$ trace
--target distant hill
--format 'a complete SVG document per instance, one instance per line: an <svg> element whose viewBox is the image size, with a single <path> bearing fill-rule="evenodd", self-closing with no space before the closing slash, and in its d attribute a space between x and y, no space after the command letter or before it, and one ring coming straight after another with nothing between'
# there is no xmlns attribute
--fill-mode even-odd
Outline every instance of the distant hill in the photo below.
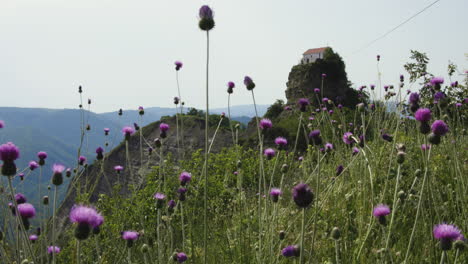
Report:
<svg viewBox="0 0 468 264"><path fill-rule="evenodd" d="M175 108L150 107L145 109L145 115L141 118L136 110L123 110L123 115L119 116L116 112L103 113L99 114L87 111L81 112L79 109L56 109L34 108L0 107L0 120L5 121L5 127L0 130L0 144L11 141L20 148L21 156L17 164L20 170L27 168L29 161L37 160L36 153L45 150L48 154L47 162L43 169L43 176L41 182L44 191L50 182L52 164L57 163L64 164L67 168L76 166L78 150L80 144L81 128L80 121L82 112L85 119L85 124L89 124L91 129L85 133L81 154L87 157L90 164L94 159L96 147L103 147L108 152L118 145L122 140L121 130L123 126L137 123L142 127L159 120L163 116L175 115ZM38 170L29 174L29 169L25 169L25 181L19 186L19 179L14 179L17 190L24 193L28 197L32 197L37 201L36 185L38 181ZM231 112L232 119L242 123L247 124L255 114L253 105L232 106ZM266 104L257 106L259 115L263 115L268 107ZM216 113L227 112L226 108L216 108L209 112ZM110 128L110 135L105 137L103 129ZM64 187L59 189L66 190L67 181L65 181Z"/></svg>

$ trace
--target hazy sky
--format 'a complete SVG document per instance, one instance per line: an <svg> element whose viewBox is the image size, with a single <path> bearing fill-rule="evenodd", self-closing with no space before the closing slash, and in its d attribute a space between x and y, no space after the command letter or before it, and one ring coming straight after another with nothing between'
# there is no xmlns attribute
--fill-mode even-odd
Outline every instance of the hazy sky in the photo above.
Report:
<svg viewBox="0 0 468 264"><path fill-rule="evenodd" d="M468 0L442 0L390 35L358 53L356 51L422 9L435 0L340 0L220 0L216 1L180 0L0 0L0 106L63 108L76 108L79 103L77 85L83 85L85 98L93 98L93 111L100 112L131 108L157 106L171 107L176 91L174 60L184 61L184 67L180 72L182 96L189 106L204 107L205 33L198 29L198 8L203 4L209 4L215 12L216 27L211 33L211 82L210 103L213 107L224 107L227 103L226 82L232 80L237 84L232 101L234 105L251 103L251 98L242 83L244 75L249 74L256 83L255 93L259 104L271 104L277 99L283 99L289 71L306 49L329 45L343 57L346 64L349 79L357 85L375 83L377 78L375 56L380 53L383 83L396 84L412 48L427 53L431 60L430 72L445 77L448 60L455 62L462 71L468 69L468 33Z"/></svg>

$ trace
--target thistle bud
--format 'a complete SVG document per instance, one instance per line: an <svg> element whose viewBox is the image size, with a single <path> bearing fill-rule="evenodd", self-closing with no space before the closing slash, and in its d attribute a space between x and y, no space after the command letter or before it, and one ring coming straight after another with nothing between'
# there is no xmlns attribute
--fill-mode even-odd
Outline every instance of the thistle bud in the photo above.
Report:
<svg viewBox="0 0 468 264"><path fill-rule="evenodd" d="M162 143L160 139L158 138L157 137L154 141L155 144L157 148L160 148L162 145Z"/></svg>
<svg viewBox="0 0 468 264"><path fill-rule="evenodd" d="M147 244L143 244L141 248L141 252L143 253L147 253L149 250L149 246Z"/></svg>
<svg viewBox="0 0 468 264"><path fill-rule="evenodd" d="M282 173L286 173L287 172L289 167L288 166L287 164L283 164L281 167L281 171Z"/></svg>
<svg viewBox="0 0 468 264"><path fill-rule="evenodd" d="M280 230L282 231L279 231L279 239L282 240L285 238L285 234L286 235L284 230Z"/></svg>
<svg viewBox="0 0 468 264"><path fill-rule="evenodd" d="M441 140L441 137L440 136L433 133L430 133L428 137L428 141L432 144L436 145L440 144Z"/></svg>
<svg viewBox="0 0 468 264"><path fill-rule="evenodd" d="M336 240L340 239L341 235L341 232L339 228L338 227L334 227L331 232L331 237L335 240Z"/></svg>
<svg viewBox="0 0 468 264"><path fill-rule="evenodd" d="M42 201L44 205L48 205L49 203L49 197L48 196L44 196L42 200Z"/></svg>
<svg viewBox="0 0 468 264"><path fill-rule="evenodd" d="M402 190L401 189L398 193L398 198L401 200L399 201L404 201L407 197L406 193Z"/></svg>

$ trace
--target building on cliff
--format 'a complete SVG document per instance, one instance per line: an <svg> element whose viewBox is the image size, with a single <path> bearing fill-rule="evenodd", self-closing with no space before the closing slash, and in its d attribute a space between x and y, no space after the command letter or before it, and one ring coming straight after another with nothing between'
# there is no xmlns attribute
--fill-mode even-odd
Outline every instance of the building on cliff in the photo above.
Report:
<svg viewBox="0 0 468 264"><path fill-rule="evenodd" d="M325 51L328 47L324 47L320 48L309 49L305 52L303 53L303 57L301 61L302 64L311 63L315 62L318 59L323 59Z"/></svg>

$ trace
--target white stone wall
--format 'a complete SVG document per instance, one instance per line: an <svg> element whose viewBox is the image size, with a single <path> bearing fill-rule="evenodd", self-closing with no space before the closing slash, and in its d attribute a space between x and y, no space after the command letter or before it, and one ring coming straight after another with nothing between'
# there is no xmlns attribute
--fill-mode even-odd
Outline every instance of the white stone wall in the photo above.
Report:
<svg viewBox="0 0 468 264"><path fill-rule="evenodd" d="M311 63L316 61L316 59L321 58L323 58L323 53L315 53L311 54L303 55L302 63Z"/></svg>

